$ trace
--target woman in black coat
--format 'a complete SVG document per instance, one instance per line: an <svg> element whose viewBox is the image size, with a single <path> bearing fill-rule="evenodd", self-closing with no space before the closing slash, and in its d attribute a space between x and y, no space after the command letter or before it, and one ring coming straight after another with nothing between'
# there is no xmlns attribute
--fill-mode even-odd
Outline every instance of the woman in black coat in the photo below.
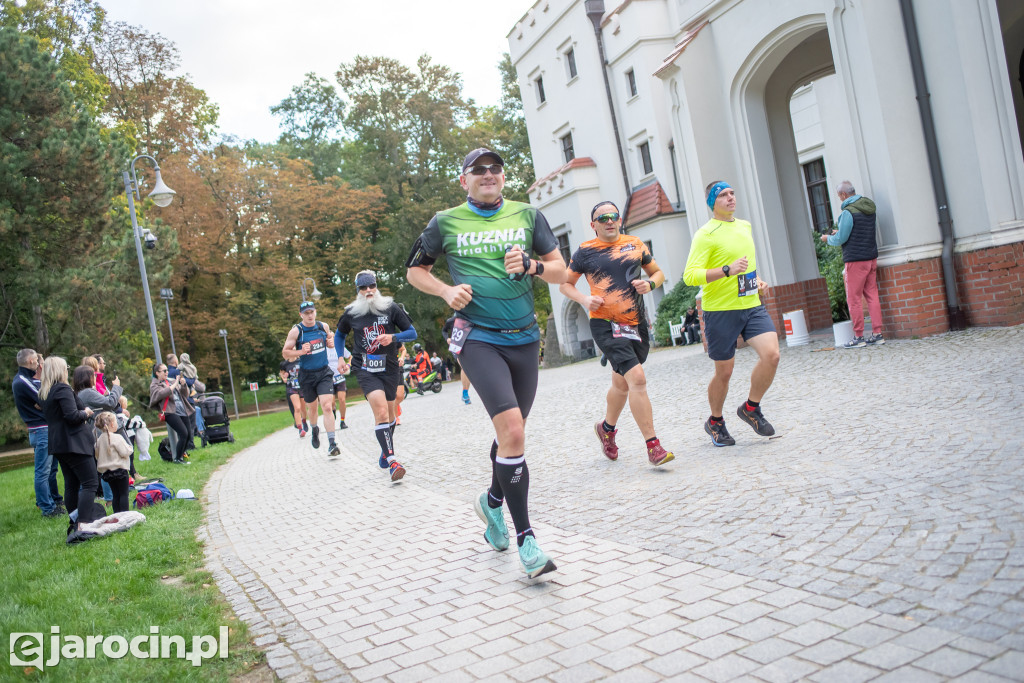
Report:
<svg viewBox="0 0 1024 683"><path fill-rule="evenodd" d="M99 480L94 453L95 439L89 420L94 412L82 404L68 383L68 366L63 358L49 357L44 360L39 396L48 427L49 451L60 462L65 481L65 504L69 511L78 510L77 523L72 519L67 540L69 544L86 540L96 534L80 531L81 525L97 520L95 497Z"/></svg>

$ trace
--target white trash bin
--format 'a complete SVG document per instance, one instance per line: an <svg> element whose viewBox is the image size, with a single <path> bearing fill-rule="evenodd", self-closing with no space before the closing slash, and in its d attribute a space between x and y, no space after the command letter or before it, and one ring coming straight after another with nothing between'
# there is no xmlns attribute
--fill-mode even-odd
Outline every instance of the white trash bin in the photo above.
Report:
<svg viewBox="0 0 1024 683"><path fill-rule="evenodd" d="M833 325L835 344L836 349L841 347L854 338L853 321L843 321Z"/></svg>
<svg viewBox="0 0 1024 683"><path fill-rule="evenodd" d="M807 329L803 310L797 310L783 314L783 322L786 333L787 346L797 346L806 344L810 341Z"/></svg>

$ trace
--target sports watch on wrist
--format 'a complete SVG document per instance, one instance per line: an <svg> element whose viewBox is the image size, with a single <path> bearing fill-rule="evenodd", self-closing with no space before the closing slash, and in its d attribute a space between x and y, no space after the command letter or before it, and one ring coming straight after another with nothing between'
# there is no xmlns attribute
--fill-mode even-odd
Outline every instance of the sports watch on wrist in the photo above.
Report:
<svg viewBox="0 0 1024 683"><path fill-rule="evenodd" d="M729 277L730 273L730 267L727 263L727 265L722 266L722 270L725 276L725 277Z"/></svg>

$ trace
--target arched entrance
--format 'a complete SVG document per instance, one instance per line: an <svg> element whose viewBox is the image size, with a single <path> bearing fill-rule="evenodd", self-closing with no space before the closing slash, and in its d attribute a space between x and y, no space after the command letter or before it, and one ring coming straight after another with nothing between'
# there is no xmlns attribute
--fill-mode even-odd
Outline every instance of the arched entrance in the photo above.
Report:
<svg viewBox="0 0 1024 683"><path fill-rule="evenodd" d="M1020 139L1024 139L1024 4L1016 0L997 0L996 5L1004 47L1007 67L1006 71L1010 77L1012 96Z"/></svg>
<svg viewBox="0 0 1024 683"><path fill-rule="evenodd" d="M569 299L565 299L561 313L561 323L564 334L565 346L562 350L563 354L577 360L591 358L596 355L596 347L589 326L589 317L581 305Z"/></svg>
<svg viewBox="0 0 1024 683"><path fill-rule="evenodd" d="M748 55L733 84L731 98L736 112L743 201L753 223L765 226L763 231L755 231L759 268L772 287L767 305L779 329L783 330L781 317L784 312L798 308L803 309L809 328L829 327L832 323L826 284L818 270L812 235L813 230L808 212L804 177L798 156L790 108L793 93L802 86L835 72L827 27L823 16L805 16L779 27Z"/></svg>

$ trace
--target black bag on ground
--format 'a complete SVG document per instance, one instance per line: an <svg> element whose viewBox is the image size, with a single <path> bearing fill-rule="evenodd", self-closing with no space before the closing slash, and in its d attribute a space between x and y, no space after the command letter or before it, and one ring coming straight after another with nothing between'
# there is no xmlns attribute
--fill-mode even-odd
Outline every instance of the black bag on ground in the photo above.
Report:
<svg viewBox="0 0 1024 683"><path fill-rule="evenodd" d="M166 461L171 462L173 459L169 438L163 438L158 445L158 452L161 458Z"/></svg>

